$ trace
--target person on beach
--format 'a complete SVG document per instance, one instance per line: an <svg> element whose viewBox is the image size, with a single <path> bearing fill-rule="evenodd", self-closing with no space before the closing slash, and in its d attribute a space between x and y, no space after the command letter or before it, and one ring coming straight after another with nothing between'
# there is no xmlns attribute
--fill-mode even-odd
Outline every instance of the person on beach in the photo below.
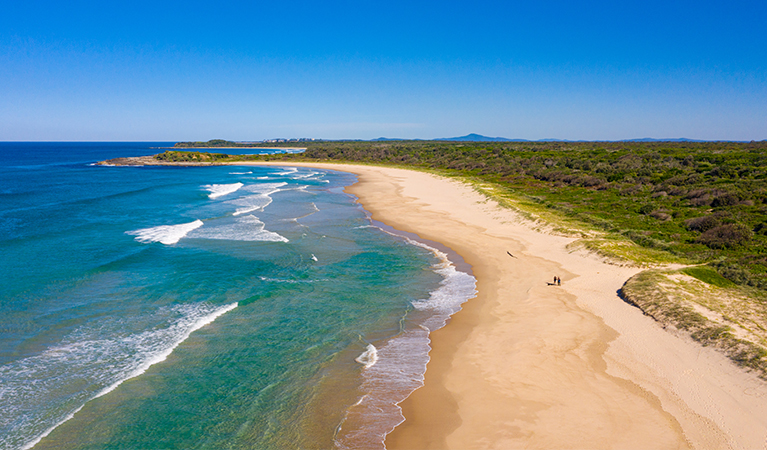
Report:
<svg viewBox="0 0 767 450"><path fill-rule="evenodd" d="M556 278L556 282L558 286L561 285L561 278L557 277Z"/></svg>

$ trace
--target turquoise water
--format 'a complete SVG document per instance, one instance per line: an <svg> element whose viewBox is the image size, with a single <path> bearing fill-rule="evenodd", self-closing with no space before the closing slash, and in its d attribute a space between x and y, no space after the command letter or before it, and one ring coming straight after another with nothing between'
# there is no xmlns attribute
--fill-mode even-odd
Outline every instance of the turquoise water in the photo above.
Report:
<svg viewBox="0 0 767 450"><path fill-rule="evenodd" d="M156 153L157 143L0 143L0 406L0 449L33 448L81 449L130 448L382 448L382 437L403 419L395 405L420 385L428 355L428 331L439 327L474 291L474 278L455 269L440 251L373 226L365 213L342 188L355 182L353 174L305 168L249 167L101 167L91 163L113 157Z"/></svg>

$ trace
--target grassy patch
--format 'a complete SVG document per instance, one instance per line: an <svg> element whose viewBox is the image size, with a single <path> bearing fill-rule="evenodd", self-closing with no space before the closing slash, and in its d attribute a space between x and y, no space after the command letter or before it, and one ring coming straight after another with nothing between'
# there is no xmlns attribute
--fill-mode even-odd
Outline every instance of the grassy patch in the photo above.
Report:
<svg viewBox="0 0 767 450"><path fill-rule="evenodd" d="M696 266L682 269L681 272L686 274L711 285L724 288L731 288L736 286L736 284L723 277L713 269L705 266Z"/></svg>

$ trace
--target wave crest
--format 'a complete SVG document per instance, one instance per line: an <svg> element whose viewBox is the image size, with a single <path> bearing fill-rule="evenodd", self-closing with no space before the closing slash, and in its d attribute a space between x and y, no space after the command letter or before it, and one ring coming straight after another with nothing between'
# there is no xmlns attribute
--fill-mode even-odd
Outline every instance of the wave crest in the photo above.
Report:
<svg viewBox="0 0 767 450"><path fill-rule="evenodd" d="M167 308L160 308L154 315L158 326L146 331L129 334L116 330L112 337L104 338L102 328L78 330L60 344L50 348L38 355L26 358L0 367L0 377L3 381L0 392L3 403L4 414L0 416L0 430L14 430L0 434L0 448L15 448L30 449L57 427L71 418L89 401L109 393L125 381L140 375L153 365L165 360L173 351L195 331L212 322L222 315L238 306L236 302L222 306L214 306L206 303L183 305ZM52 391L61 392L72 391L71 395L44 410L36 408ZM85 380L91 388L84 390L78 388ZM102 326L121 326L118 324L105 324Z"/></svg>
<svg viewBox="0 0 767 450"><path fill-rule="evenodd" d="M175 225L165 225L149 228L125 232L127 234L136 236L135 240L144 243L159 242L166 245L176 244L179 240L185 237L190 232L202 226L203 222L199 219L192 222Z"/></svg>
<svg viewBox="0 0 767 450"><path fill-rule="evenodd" d="M245 185L239 182L238 183L226 184L217 184L203 185L202 187L209 191L211 193L207 196L211 199L223 196L234 192L238 190Z"/></svg>

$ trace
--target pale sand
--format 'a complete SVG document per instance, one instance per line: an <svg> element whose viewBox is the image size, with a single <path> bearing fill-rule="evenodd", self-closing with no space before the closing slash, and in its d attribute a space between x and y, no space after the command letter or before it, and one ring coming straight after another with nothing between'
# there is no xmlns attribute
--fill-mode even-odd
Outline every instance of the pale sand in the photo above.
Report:
<svg viewBox="0 0 767 450"><path fill-rule="evenodd" d="M663 329L637 309L623 302L615 293L637 269L605 264L592 255L565 249L571 239L536 232L511 210L501 208L462 183L419 172L382 167L312 163L307 166L352 172L359 176L359 183L348 188L375 219L430 240L441 242L459 253L474 268L479 293L444 328L432 333L432 351L424 385L401 404L406 421L386 438L387 449L463 449L486 448L602 449L606 448L649 449L699 448L767 449L767 384L737 367L720 354ZM547 286L556 274L563 279L563 286Z"/></svg>

